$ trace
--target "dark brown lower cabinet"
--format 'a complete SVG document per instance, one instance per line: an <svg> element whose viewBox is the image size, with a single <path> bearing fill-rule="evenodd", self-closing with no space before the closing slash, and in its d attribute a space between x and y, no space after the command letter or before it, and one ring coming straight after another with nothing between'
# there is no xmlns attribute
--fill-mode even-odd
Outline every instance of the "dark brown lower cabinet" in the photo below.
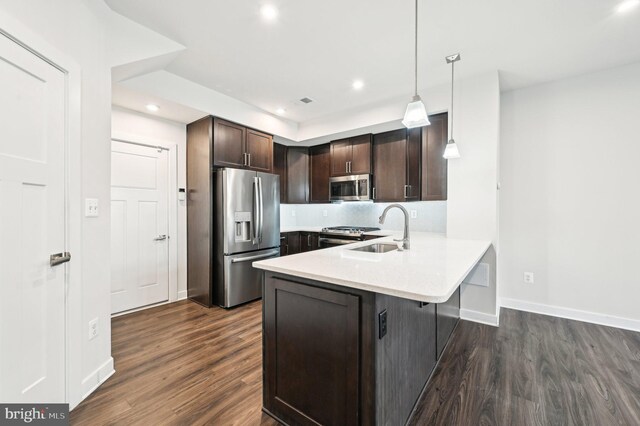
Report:
<svg viewBox="0 0 640 426"><path fill-rule="evenodd" d="M263 410L283 423L290 425L405 425L438 360L438 332L437 305L424 303L271 272L265 272L263 306ZM454 313L448 319L441 338L448 339L458 320Z"/></svg>
<svg viewBox="0 0 640 426"><path fill-rule="evenodd" d="M318 233L312 232L308 232L300 231L300 242L301 252L312 251L318 249Z"/></svg>

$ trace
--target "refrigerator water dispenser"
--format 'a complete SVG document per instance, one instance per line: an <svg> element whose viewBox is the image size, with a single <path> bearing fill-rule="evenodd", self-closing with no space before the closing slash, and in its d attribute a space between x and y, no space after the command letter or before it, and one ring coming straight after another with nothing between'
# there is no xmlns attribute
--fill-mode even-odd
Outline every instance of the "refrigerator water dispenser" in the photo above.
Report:
<svg viewBox="0 0 640 426"><path fill-rule="evenodd" d="M235 237L235 241L238 242L251 241L251 234L252 212L234 212Z"/></svg>

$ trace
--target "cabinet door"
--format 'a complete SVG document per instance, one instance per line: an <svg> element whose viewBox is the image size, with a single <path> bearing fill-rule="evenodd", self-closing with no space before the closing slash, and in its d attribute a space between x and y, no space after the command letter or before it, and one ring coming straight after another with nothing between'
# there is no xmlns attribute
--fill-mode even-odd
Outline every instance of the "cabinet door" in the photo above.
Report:
<svg viewBox="0 0 640 426"><path fill-rule="evenodd" d="M310 159L310 197L309 201L312 203L328 203L330 199L329 192L329 181L331 173L331 153L329 144L325 144L311 147L309 151Z"/></svg>
<svg viewBox="0 0 640 426"><path fill-rule="evenodd" d="M264 304L264 405L266 409L288 424L307 425L313 424L332 425L358 425L359 387L360 298L354 295L311 286L267 274L265 279Z"/></svg>
<svg viewBox="0 0 640 426"><path fill-rule="evenodd" d="M308 148L304 147L288 147L287 152L287 199L288 203L295 204L308 203L309 171L309 161Z"/></svg>
<svg viewBox="0 0 640 426"><path fill-rule="evenodd" d="M245 164L245 150L246 128L242 126L216 118L214 120L213 143L214 154L213 159L214 166L223 167L243 168Z"/></svg>
<svg viewBox="0 0 640 426"><path fill-rule="evenodd" d="M318 249L318 234L314 232L300 232L300 240L299 238L301 248L300 251L303 252L312 251Z"/></svg>
<svg viewBox="0 0 640 426"><path fill-rule="evenodd" d="M371 164L372 160L371 151L371 144L372 136L370 133L365 135L358 136L350 139L352 148L352 153L350 161L349 170L351 175L367 174L371 174Z"/></svg>
<svg viewBox="0 0 640 426"><path fill-rule="evenodd" d="M374 135L373 142L373 182L375 201L386 202L400 202L404 201L407 170L406 163L406 128Z"/></svg>
<svg viewBox="0 0 640 426"><path fill-rule="evenodd" d="M406 152L407 160L406 201L418 201L421 197L421 154L422 132L427 130L423 127L420 128L407 129L407 148Z"/></svg>
<svg viewBox="0 0 640 426"><path fill-rule="evenodd" d="M280 203L287 203L287 174L286 170L287 156L287 147L283 145L277 143L273 143L273 173L278 175L280 178Z"/></svg>
<svg viewBox="0 0 640 426"><path fill-rule="evenodd" d="M246 134L246 143L247 165L250 169L267 173L272 173L273 169L273 145L272 136L267 134L256 131L251 129L247 129Z"/></svg>
<svg viewBox="0 0 640 426"><path fill-rule="evenodd" d="M298 232L288 232L287 235L288 250L287 254L290 255L300 253L301 251L300 236Z"/></svg>
<svg viewBox="0 0 640 426"><path fill-rule="evenodd" d="M285 256L289 254L288 251L289 250L288 245L288 234L286 233L281 233L280 236L280 255L281 257Z"/></svg>
<svg viewBox="0 0 640 426"><path fill-rule="evenodd" d="M331 176L344 176L349 174L348 169L348 162L351 161L352 153L352 147L349 139L344 139L331 142Z"/></svg>
<svg viewBox="0 0 640 426"><path fill-rule="evenodd" d="M429 117L432 125L424 127L422 138L422 200L447 200L447 160L442 157L445 149L448 137L448 115L445 113Z"/></svg>

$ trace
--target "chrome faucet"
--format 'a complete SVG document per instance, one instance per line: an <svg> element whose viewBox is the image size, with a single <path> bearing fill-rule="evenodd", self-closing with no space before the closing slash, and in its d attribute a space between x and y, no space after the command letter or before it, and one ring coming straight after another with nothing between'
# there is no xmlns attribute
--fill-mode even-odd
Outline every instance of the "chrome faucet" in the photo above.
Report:
<svg viewBox="0 0 640 426"><path fill-rule="evenodd" d="M402 245L403 250L407 250L410 248L409 225L409 216L408 212L404 207L399 204L392 204L387 206L379 218L379 223L384 224L387 213L391 208L396 207L400 209L403 212L405 220L404 225L404 233L402 239L394 239L394 241L400 242L404 243Z"/></svg>

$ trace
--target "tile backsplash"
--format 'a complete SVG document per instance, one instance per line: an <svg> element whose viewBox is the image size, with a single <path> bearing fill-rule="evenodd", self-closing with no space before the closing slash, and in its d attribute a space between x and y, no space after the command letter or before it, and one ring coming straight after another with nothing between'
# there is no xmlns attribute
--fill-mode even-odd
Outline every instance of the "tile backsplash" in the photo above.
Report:
<svg viewBox="0 0 640 426"><path fill-rule="evenodd" d="M390 203L356 202L346 202L337 204L281 204L281 227L309 226L320 227L346 225L380 227L381 229L398 230L403 229L404 219L402 212L396 209L389 212L384 225L378 224L378 219L382 212ZM423 202L399 203L411 213L413 209L418 217L410 219L410 230L446 233L446 201L426 201Z"/></svg>

